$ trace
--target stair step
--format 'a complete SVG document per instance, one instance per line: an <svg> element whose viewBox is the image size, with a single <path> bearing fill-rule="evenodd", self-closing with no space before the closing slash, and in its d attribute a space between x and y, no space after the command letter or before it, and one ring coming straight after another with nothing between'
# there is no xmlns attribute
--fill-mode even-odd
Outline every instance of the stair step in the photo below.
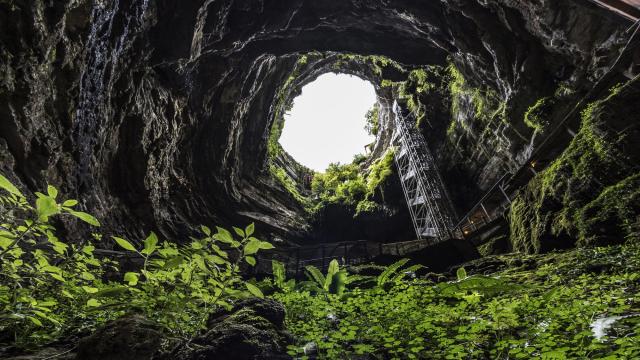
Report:
<svg viewBox="0 0 640 360"><path fill-rule="evenodd" d="M436 237L436 232L435 228L428 227L423 229L422 230L421 235L425 237Z"/></svg>
<svg viewBox="0 0 640 360"><path fill-rule="evenodd" d="M423 204L427 201L426 200L424 196L420 196L418 197L413 199L412 204L412 206Z"/></svg>
<svg viewBox="0 0 640 360"><path fill-rule="evenodd" d="M416 174L414 170L409 171L407 174L406 173L403 177L403 181L405 181L415 176Z"/></svg>

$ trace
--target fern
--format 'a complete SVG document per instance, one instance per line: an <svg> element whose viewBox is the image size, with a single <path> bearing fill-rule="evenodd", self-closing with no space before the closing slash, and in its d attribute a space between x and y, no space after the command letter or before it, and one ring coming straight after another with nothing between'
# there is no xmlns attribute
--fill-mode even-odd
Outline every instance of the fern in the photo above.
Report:
<svg viewBox="0 0 640 360"><path fill-rule="evenodd" d="M325 280L323 284L323 289L328 292L330 288L333 281L333 278L335 274L337 274L340 270L338 261L334 259L330 262Z"/></svg>
<svg viewBox="0 0 640 360"><path fill-rule="evenodd" d="M285 285L286 277L286 272L284 264L276 260L272 260L272 270L274 278L275 285L280 289L283 289Z"/></svg>
<svg viewBox="0 0 640 360"><path fill-rule="evenodd" d="M316 283L320 288L324 289L325 279L326 281L325 277L318 268L312 265L307 265L306 267L305 265L306 273L307 277L312 281Z"/></svg>
<svg viewBox="0 0 640 360"><path fill-rule="evenodd" d="M425 266L418 264L407 267L398 273L398 274L393 277L392 282L396 282L401 280L410 273L414 273Z"/></svg>
<svg viewBox="0 0 640 360"><path fill-rule="evenodd" d="M458 281L461 281L467 278L467 273L463 266L456 271L456 274Z"/></svg>
<svg viewBox="0 0 640 360"><path fill-rule="evenodd" d="M392 275L394 274L403 266L410 260L406 258L404 258L389 266L378 276L377 281L377 286L381 287L385 285L389 280Z"/></svg>
<svg viewBox="0 0 640 360"><path fill-rule="evenodd" d="M330 286L326 289L331 293L335 294L341 296L346 288L346 285L348 281L348 275L346 270L340 270L332 275Z"/></svg>

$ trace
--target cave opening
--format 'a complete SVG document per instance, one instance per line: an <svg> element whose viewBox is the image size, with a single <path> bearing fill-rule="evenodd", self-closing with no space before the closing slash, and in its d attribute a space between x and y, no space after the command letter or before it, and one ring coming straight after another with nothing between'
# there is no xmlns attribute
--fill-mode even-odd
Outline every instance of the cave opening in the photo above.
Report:
<svg viewBox="0 0 640 360"><path fill-rule="evenodd" d="M300 94L293 101L289 111L285 113L283 128L279 141L285 151L299 163L317 172L324 172L331 163L347 164L365 155L375 138L375 124L369 124L365 122L367 115L374 110L377 99L373 83L353 75L338 73L326 73L303 87Z"/></svg>
<svg viewBox="0 0 640 360"><path fill-rule="evenodd" d="M0 237L0 359L254 359L640 358L639 288L640 250L640 7L638 0L454 0L440 1L210 0L0 1ZM340 100L352 104L355 92L340 84L326 90L338 100L310 97L317 109L297 120L293 117L310 87L327 76L350 76L372 86L375 98L350 115L336 105ZM330 154L340 134L355 148L342 158ZM325 156L323 165L304 159L306 154ZM302 142L302 155L288 141L289 136ZM347 121L358 134L346 134Z"/></svg>

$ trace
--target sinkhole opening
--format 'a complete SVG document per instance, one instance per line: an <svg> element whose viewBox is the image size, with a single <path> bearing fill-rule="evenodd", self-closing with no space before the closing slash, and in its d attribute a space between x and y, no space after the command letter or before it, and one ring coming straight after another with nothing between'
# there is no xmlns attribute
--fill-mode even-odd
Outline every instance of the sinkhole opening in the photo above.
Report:
<svg viewBox="0 0 640 360"><path fill-rule="evenodd" d="M365 115L378 103L374 87L371 83L356 76L344 74L327 73L320 76L315 80L303 87L300 95L295 98L291 109L284 117L284 126L279 141L283 149L289 153L299 163L317 172L324 172L331 163L339 163L344 164L351 163L356 156L366 153L366 146L374 141L375 137L371 131L366 129Z"/></svg>

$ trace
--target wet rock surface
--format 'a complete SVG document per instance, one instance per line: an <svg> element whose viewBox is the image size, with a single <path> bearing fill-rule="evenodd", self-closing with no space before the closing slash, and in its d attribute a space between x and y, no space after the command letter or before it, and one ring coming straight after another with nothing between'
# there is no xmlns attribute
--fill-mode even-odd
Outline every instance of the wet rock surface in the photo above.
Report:
<svg viewBox="0 0 640 360"><path fill-rule="evenodd" d="M278 359L291 359L286 353L287 345L293 343L293 338L284 329L285 310L281 303L269 299L250 299L237 303L231 311L220 311L211 315L207 322L208 330L202 335L195 338L191 343L177 348L164 359L194 360L207 359L235 359L239 360Z"/></svg>
<svg viewBox="0 0 640 360"><path fill-rule="evenodd" d="M154 358L154 354L159 352L160 347L163 336L159 326L155 323L139 316L134 315L125 317L109 322L89 336L81 339L77 347L77 354L75 359L80 360L149 360Z"/></svg>
<svg viewBox="0 0 640 360"><path fill-rule="evenodd" d="M278 89L287 79L300 52L329 51L384 55L407 65L445 64L448 55L474 85L485 84L496 91L514 116L508 120L518 131L520 116L533 100L554 89L553 81L571 79L579 87L588 87L617 54L625 24L585 2L515 1L510 0L427 2L402 1L386 2L289 0L284 2L234 0L222 1L120 0L109 2L80 0L64 2L38 0L26 3L11 1L0 2L0 159L0 168L11 180L31 190L41 189L46 181L62 188L62 192L84 200L82 206L102 220L103 230L136 235L152 227L171 239L187 233L195 224L256 221L274 234L302 237L308 226L300 206L270 178L266 167L268 131L274 120ZM503 144L494 156L457 165L478 174L459 186L484 189L504 166L512 166L529 143L527 134L499 128L493 137ZM459 144L464 149L476 149L479 140ZM73 232L75 225L68 222L67 229ZM459 178L459 172L444 175Z"/></svg>

